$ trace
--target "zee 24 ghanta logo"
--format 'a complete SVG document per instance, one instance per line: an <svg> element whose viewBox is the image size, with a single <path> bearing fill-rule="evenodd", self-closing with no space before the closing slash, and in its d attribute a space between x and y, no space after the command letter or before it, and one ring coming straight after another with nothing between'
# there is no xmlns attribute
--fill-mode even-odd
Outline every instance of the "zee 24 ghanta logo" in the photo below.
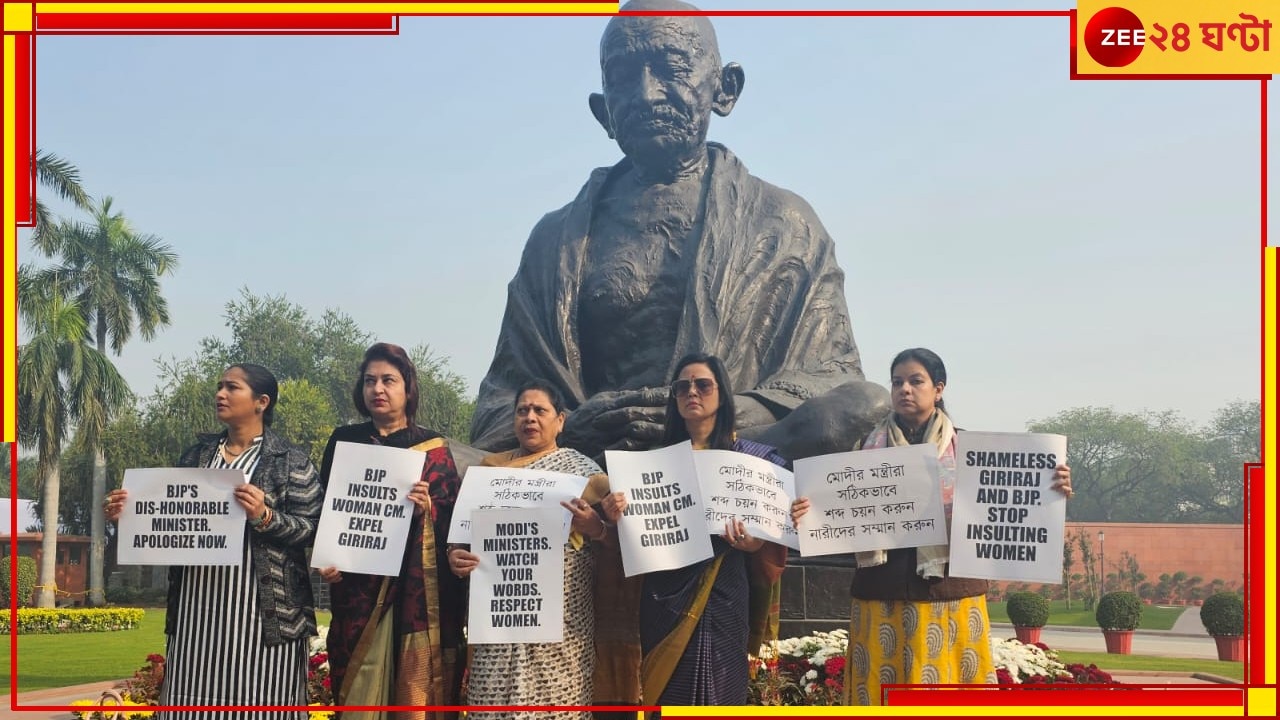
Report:
<svg viewBox="0 0 1280 720"><path fill-rule="evenodd" d="M1224 51L1226 42L1238 43L1244 52L1269 51L1269 32L1272 26L1270 19L1259 21L1257 16L1239 12L1239 22L1196 22L1194 29L1199 31L1199 38L1193 38L1193 26L1185 22L1163 24L1153 21L1148 29L1135 13L1120 7L1109 7L1096 12L1087 22L1084 33L1085 48L1094 61L1106 67L1117 68L1126 66L1134 62L1149 44L1161 52L1185 53L1196 43L1220 53Z"/></svg>

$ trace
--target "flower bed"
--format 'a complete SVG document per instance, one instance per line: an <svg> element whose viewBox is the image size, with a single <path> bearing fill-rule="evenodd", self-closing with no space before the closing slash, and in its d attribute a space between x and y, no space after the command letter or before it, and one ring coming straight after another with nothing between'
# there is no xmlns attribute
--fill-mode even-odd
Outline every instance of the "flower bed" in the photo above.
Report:
<svg viewBox="0 0 1280 720"><path fill-rule="evenodd" d="M83 632L101 632L136 628L144 617L144 610L137 608L18 608L17 613L17 634L49 634ZM3 612L0 616L0 634L10 633L10 615Z"/></svg>
<svg viewBox="0 0 1280 720"><path fill-rule="evenodd" d="M845 655L848 642L848 632L842 629L827 633L820 632L810 636L782 640L762 646L758 656L751 658L751 676L748 702L754 705L814 706L840 704L843 692ZM992 652L999 685L1030 685L1117 684L1110 675L1093 665L1063 664L1056 653L1043 643L1024 644L1015 639L992 639Z"/></svg>
<svg viewBox="0 0 1280 720"><path fill-rule="evenodd" d="M839 629L829 633L818 632L810 636L781 640L761 646L759 656L751 658L752 678L749 683L749 703L757 705L785 705L790 706L839 705L843 694L845 655L848 639L847 630Z"/></svg>
<svg viewBox="0 0 1280 720"><path fill-rule="evenodd" d="M1002 685L1023 684L1116 684L1111 675L1091 664L1086 666L1077 662L1067 666L1059 660L1057 653L1043 643L1025 644L1015 639L992 639L993 659L996 669L998 683Z"/></svg>

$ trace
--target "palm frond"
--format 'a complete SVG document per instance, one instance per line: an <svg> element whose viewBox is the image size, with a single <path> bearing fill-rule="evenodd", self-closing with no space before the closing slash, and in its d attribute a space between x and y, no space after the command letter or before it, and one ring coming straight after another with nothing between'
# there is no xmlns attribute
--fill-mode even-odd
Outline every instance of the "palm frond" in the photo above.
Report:
<svg viewBox="0 0 1280 720"><path fill-rule="evenodd" d="M70 162L42 149L37 149L34 162L39 183L53 190L63 199L74 203L77 207L87 210L91 208L92 198L84 189L81 183L79 170Z"/></svg>

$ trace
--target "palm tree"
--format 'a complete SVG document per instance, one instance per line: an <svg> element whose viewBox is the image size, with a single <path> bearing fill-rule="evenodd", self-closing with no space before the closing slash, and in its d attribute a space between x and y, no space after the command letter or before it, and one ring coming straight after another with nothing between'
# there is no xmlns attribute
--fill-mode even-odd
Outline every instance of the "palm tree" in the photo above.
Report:
<svg viewBox="0 0 1280 720"><path fill-rule="evenodd" d="M113 212L113 198L107 197L93 209L91 223L62 221L33 244L49 257L56 257L61 263L40 270L34 275L40 282L57 284L72 298L85 316L88 336L94 342L98 352L105 357L108 346L118 356L136 328L144 339L149 340L170 321L167 302L160 292L159 278L177 267L177 254L157 237L136 232L122 213ZM92 516L88 605L103 605L105 538L105 520L99 512ZM91 501L95 507L104 500L106 489L106 463L100 443L92 442L94 457ZM101 435L109 416L117 407L104 401L102 424L91 431L94 436Z"/></svg>
<svg viewBox="0 0 1280 720"><path fill-rule="evenodd" d="M71 425L76 422L91 435L104 425L108 407L126 401L129 395L127 384L107 358L85 343L87 326L84 314L75 302L66 298L56 283L38 283L30 266L23 266L18 273L19 312L27 326L29 341L18 349L17 385L18 441L25 446L36 448L38 455L37 471L42 483L43 529L39 607L53 607L55 603L59 492L59 457Z"/></svg>
<svg viewBox="0 0 1280 720"><path fill-rule="evenodd" d="M91 210L91 199L80 183L79 170L69 162L47 151L38 148L33 162L36 176L40 184L53 190L60 198L71 202L83 210ZM52 214L44 203L38 200L35 204L35 227L32 237L33 242L38 244L44 241L43 237L53 225Z"/></svg>

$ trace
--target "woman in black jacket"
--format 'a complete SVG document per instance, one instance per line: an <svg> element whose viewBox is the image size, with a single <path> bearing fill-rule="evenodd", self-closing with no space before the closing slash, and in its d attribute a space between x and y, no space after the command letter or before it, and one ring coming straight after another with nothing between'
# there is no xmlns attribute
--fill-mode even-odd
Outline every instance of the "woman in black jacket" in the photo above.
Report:
<svg viewBox="0 0 1280 720"><path fill-rule="evenodd" d="M324 495L316 470L304 451L292 447L270 430L279 387L273 375L262 366L246 363L229 366L219 381L215 397L217 419L227 428L222 433L199 435L197 444L183 453L176 466L242 470L246 480L233 491L236 502L246 513L245 555L240 566L171 566L166 621L167 671L159 699L163 706L222 706L307 705L308 638L316 634L314 604L305 552L313 541ZM121 489L109 493L105 511L109 520L119 519L127 494ZM229 718L243 716L242 712L203 711L181 715L185 718ZM302 720L305 711L257 713L256 717Z"/></svg>

